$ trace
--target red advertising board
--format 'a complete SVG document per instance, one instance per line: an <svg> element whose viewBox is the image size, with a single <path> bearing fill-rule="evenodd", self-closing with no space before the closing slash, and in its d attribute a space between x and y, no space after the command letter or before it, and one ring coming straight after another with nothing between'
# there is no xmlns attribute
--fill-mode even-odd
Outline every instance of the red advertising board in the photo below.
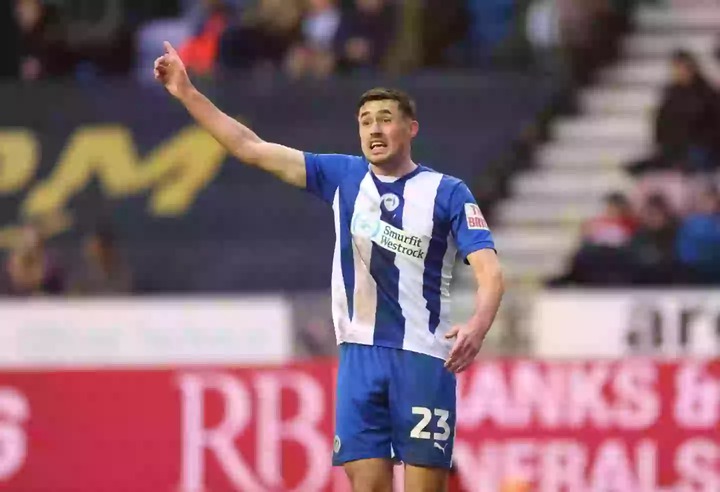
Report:
<svg viewBox="0 0 720 492"><path fill-rule="evenodd" d="M230 368L226 367L122 370L7 372L0 374L0 490L14 491L90 492L333 491L348 490L342 473L329 467L333 437L333 362L322 361L281 367ZM650 360L544 363L526 360L479 363L459 379L458 424L454 459L465 491L501 491L503 482L519 479L538 492L720 492L720 363L695 361L660 363Z"/></svg>

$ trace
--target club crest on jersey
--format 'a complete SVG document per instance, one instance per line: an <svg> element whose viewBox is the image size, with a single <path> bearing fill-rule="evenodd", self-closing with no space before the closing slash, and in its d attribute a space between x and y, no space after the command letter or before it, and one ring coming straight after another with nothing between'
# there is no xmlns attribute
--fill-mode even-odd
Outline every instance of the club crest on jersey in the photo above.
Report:
<svg viewBox="0 0 720 492"><path fill-rule="evenodd" d="M351 232L356 235L367 238L371 238L377 235L380 232L381 224L377 218L360 213L354 216L351 223Z"/></svg>
<svg viewBox="0 0 720 492"><path fill-rule="evenodd" d="M384 207L387 211L391 212L397 209L400 204L400 200L398 196L392 193L385 193L381 198L381 202Z"/></svg>
<svg viewBox="0 0 720 492"><path fill-rule="evenodd" d="M465 212L467 223L468 229L473 230L489 230L488 225L478 205L474 203L465 203Z"/></svg>

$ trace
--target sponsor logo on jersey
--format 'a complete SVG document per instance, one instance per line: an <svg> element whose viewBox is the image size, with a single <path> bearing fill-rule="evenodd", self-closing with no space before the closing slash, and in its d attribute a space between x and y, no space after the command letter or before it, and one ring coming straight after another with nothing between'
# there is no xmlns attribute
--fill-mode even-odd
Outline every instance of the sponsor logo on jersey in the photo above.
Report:
<svg viewBox="0 0 720 492"><path fill-rule="evenodd" d="M379 246L394 253L420 260L424 260L427 249L427 240L419 236L414 235L393 226L375 217L370 217L364 214L356 214L351 223L351 232L355 235L369 239Z"/></svg>
<svg viewBox="0 0 720 492"><path fill-rule="evenodd" d="M488 225L478 205L474 203L465 203L465 212L467 223L468 229L473 230L489 230Z"/></svg>

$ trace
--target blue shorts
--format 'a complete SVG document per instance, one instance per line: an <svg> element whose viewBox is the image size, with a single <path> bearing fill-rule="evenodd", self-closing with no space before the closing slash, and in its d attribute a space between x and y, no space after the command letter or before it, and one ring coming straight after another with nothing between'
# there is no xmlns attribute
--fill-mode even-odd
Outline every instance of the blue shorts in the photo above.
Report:
<svg viewBox="0 0 720 492"><path fill-rule="evenodd" d="M451 465L455 433L456 411L456 376L446 369L443 360L430 356L392 348L343 343L340 347L336 405L336 433L334 441L333 465L338 466L351 461L370 458L382 458L395 459L411 465L449 469Z"/></svg>

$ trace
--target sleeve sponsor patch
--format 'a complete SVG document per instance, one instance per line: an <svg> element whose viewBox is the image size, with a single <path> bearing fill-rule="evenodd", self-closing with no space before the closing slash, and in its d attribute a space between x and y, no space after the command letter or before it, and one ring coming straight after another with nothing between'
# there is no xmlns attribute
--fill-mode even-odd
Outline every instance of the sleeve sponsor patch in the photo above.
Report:
<svg viewBox="0 0 720 492"><path fill-rule="evenodd" d="M465 203L465 212L467 223L468 229L473 230L489 230L488 224L484 218L480 209L478 205L474 203Z"/></svg>

